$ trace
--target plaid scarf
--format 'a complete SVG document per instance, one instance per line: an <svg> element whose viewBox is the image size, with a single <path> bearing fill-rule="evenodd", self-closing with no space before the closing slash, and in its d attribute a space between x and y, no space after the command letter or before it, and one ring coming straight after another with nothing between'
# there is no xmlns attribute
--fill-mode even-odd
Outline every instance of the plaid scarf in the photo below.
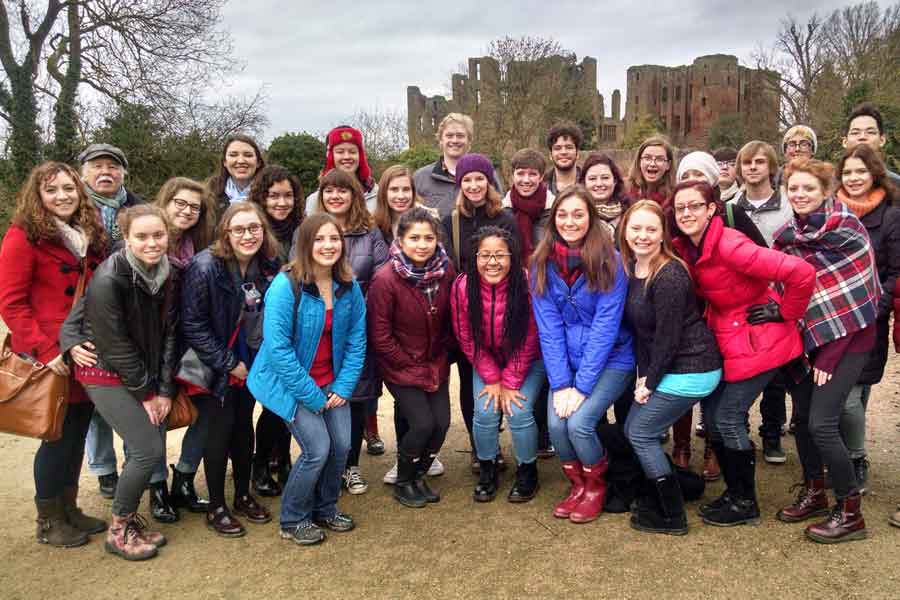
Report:
<svg viewBox="0 0 900 600"><path fill-rule="evenodd" d="M582 273L583 269L581 251L581 247L573 248L557 237L554 243L552 258L559 268L560 274L567 285L571 287Z"/></svg>
<svg viewBox="0 0 900 600"><path fill-rule="evenodd" d="M828 198L823 205L823 209L810 215L802 221L795 215L776 235L773 248L802 258L815 267L817 272L816 285L804 318L804 342L807 352L862 329L876 321L878 301L882 290L875 266L875 259L866 229L855 215L843 204Z"/></svg>
<svg viewBox="0 0 900 600"><path fill-rule="evenodd" d="M389 250L390 258L393 270L404 279L410 281L422 291L431 306L438 291L442 280L447 271L449 263L449 258L442 245L438 244L434 254L423 267L416 267L400 248L398 239L393 241Z"/></svg>

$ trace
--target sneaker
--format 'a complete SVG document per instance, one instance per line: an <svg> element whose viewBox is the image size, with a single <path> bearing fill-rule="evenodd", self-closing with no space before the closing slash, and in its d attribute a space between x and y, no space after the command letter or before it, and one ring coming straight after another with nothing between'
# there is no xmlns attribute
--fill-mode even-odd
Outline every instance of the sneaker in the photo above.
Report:
<svg viewBox="0 0 900 600"><path fill-rule="evenodd" d="M319 526L309 521L305 521L297 525L285 528L281 528L280 533L281 538L290 540L299 545L314 545L322 542L325 538L325 533Z"/></svg>
<svg viewBox="0 0 900 600"><path fill-rule="evenodd" d="M326 528L336 532L347 532L353 530L355 527L355 523L351 516L344 513L338 512L334 516L323 519L315 519L313 523L322 528Z"/></svg>
<svg viewBox="0 0 900 600"><path fill-rule="evenodd" d="M357 465L356 467L350 467L344 472L343 480L344 486L351 495L359 495L365 493L369 487L361 474L360 469Z"/></svg>
<svg viewBox="0 0 900 600"><path fill-rule="evenodd" d="M382 481L386 484L392 485L396 483L398 474L398 466L396 461L387 473L386 471ZM443 465L441 465L441 472L443 472ZM435 459L435 463L438 463L437 459ZM431 470L429 469L429 475Z"/></svg>
<svg viewBox="0 0 900 600"><path fill-rule="evenodd" d="M766 462L772 464L782 464L786 462L786 455L781 446L781 442L780 438L769 438L763 439L763 457Z"/></svg>
<svg viewBox="0 0 900 600"><path fill-rule="evenodd" d="M99 492L102 497L106 499L112 499L115 497L116 489L118 482L118 474L114 472L109 474L98 476L98 482Z"/></svg>
<svg viewBox="0 0 900 600"><path fill-rule="evenodd" d="M867 485L869 462L865 456L852 460L857 481L857 488L860 495L865 495L868 491Z"/></svg>
<svg viewBox="0 0 900 600"><path fill-rule="evenodd" d="M445 471L444 465L439 461L438 457L435 457L432 463L427 472L428 476L434 477L443 475ZM396 480L396 463L395 465L395 482Z"/></svg>

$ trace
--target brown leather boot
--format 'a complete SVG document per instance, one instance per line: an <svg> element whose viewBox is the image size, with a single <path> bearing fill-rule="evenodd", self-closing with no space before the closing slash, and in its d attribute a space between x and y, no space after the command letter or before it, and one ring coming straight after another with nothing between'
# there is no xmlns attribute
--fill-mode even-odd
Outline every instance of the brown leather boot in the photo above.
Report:
<svg viewBox="0 0 900 600"><path fill-rule="evenodd" d="M715 481L721 478L721 471L715 454L708 438L707 437L704 452L704 466L702 474L704 480L708 482Z"/></svg>
<svg viewBox="0 0 900 600"><path fill-rule="evenodd" d="M62 499L62 505L66 520L70 525L87 534L95 534L103 532L107 529L107 524L104 520L86 515L81 510L77 505L78 490L78 486L72 486L64 488Z"/></svg>
<svg viewBox="0 0 900 600"><path fill-rule="evenodd" d="M37 543L47 544L56 547L64 547L69 548L83 545L88 542L88 536L83 532L78 530L67 522L62 507L60 498L42 499L35 497L35 503L38 514L36 532Z"/></svg>
<svg viewBox="0 0 900 600"><path fill-rule="evenodd" d="M678 466L685 469L689 469L691 454L692 411L689 411L673 424L673 441L672 460Z"/></svg>
<svg viewBox="0 0 900 600"><path fill-rule="evenodd" d="M112 522L108 530L105 546L106 551L130 561L138 561L145 560L155 557L158 553L157 547L145 539L141 534L141 525L135 521L135 513L123 516L113 515Z"/></svg>
<svg viewBox="0 0 900 600"><path fill-rule="evenodd" d="M790 489L801 488L794 503L779 510L776 516L780 521L791 523L805 520L828 513L828 502L825 490L824 479L814 479L794 486Z"/></svg>
<svg viewBox="0 0 900 600"><path fill-rule="evenodd" d="M567 519L580 502L584 493L585 485L582 465L578 460L561 462L564 474L571 482L571 486L569 494L564 500L557 504L553 511L553 516L557 518L563 518Z"/></svg>
<svg viewBox="0 0 900 600"><path fill-rule="evenodd" d="M861 495L856 493L836 503L828 517L822 522L808 526L805 531L806 535L811 539L820 543L830 544L863 539L867 537L866 525L861 510Z"/></svg>

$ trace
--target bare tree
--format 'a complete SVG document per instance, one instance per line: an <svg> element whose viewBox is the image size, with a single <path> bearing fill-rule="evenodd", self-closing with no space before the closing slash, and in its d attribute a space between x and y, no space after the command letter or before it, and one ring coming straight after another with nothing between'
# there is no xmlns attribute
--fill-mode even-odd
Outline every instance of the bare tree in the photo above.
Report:
<svg viewBox="0 0 900 600"><path fill-rule="evenodd" d="M375 161L382 161L395 156L408 147L407 117L404 111L392 109L384 109L378 107L368 110L360 109L342 122L357 128L362 133L368 157Z"/></svg>

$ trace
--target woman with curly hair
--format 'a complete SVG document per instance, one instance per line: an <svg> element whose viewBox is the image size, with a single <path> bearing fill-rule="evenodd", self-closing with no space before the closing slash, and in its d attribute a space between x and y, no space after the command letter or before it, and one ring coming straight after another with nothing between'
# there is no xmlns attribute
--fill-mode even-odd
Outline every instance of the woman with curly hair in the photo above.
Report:
<svg viewBox="0 0 900 600"><path fill-rule="evenodd" d="M669 204L671 192L675 185L676 162L672 145L666 137L659 135L655 135L645 140L639 147L632 164L627 179L628 188L627 195L634 201L645 199L654 200L664 208Z"/></svg>

